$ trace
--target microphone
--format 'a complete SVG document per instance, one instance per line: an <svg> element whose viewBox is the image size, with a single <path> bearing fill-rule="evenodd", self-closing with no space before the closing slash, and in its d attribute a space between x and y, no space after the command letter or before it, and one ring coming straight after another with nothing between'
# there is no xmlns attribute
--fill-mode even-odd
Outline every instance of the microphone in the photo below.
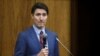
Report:
<svg viewBox="0 0 100 56"><path fill-rule="evenodd" d="M69 51L67 52L71 54L71 56L73 56L73 55L69 50L68 48L64 46L60 40L56 37L56 40L64 47L66 51Z"/></svg>
<svg viewBox="0 0 100 56"><path fill-rule="evenodd" d="M48 34L44 34L43 41L43 48L45 48L46 47L47 35Z"/></svg>

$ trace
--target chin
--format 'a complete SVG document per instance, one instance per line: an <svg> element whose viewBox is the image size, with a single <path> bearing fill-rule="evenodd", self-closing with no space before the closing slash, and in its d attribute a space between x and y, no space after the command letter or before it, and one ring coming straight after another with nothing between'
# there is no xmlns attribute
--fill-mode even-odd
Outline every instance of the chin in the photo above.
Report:
<svg viewBox="0 0 100 56"><path fill-rule="evenodd" d="M42 25L38 25L37 27L41 29L42 28L46 26Z"/></svg>

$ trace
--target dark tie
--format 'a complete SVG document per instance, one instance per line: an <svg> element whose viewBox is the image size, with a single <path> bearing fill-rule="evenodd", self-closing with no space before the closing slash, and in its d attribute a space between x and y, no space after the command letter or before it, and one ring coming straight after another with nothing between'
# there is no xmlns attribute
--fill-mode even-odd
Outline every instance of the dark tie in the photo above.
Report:
<svg viewBox="0 0 100 56"><path fill-rule="evenodd" d="M40 34L40 43L42 49L43 47L43 39L44 35L43 37L43 31L41 31Z"/></svg>

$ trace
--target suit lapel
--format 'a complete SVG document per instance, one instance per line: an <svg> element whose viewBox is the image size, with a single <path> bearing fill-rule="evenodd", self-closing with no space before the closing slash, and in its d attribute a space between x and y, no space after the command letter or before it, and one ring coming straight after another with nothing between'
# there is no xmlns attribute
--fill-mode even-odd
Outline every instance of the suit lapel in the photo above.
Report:
<svg viewBox="0 0 100 56"><path fill-rule="evenodd" d="M36 42L35 43L37 47L37 48L41 49L39 41L35 31L34 32L34 28L32 26L31 28L31 32L32 30L31 36L34 41L32 42Z"/></svg>
<svg viewBox="0 0 100 56"><path fill-rule="evenodd" d="M47 30L46 30L48 43L49 53L49 54L52 53L53 43L54 45L53 40L51 33Z"/></svg>

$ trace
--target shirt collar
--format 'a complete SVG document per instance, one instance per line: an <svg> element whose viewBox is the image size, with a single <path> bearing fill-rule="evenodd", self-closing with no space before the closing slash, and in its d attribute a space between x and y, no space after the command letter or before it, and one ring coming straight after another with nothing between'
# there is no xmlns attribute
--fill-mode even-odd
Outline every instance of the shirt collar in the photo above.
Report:
<svg viewBox="0 0 100 56"><path fill-rule="evenodd" d="M45 33L45 27L41 29L38 29L34 24L33 27L37 35L39 35L41 30L42 32L43 30L44 35Z"/></svg>

